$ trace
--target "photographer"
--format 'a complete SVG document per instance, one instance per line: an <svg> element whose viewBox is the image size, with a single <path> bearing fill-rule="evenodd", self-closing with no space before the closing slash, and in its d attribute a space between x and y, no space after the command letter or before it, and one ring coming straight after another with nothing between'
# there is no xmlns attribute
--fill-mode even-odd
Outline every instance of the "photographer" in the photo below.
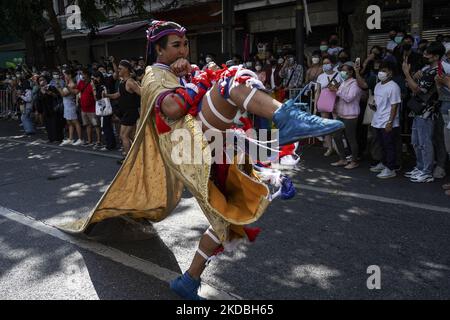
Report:
<svg viewBox="0 0 450 320"><path fill-rule="evenodd" d="M39 79L39 83L40 89L37 95L37 101L38 109L42 110L44 123L47 132L48 138L48 142L51 143L55 142L62 143L64 136L64 129L65 123L63 117L63 113L61 109L60 97L56 88L49 85L47 79L41 76Z"/></svg>

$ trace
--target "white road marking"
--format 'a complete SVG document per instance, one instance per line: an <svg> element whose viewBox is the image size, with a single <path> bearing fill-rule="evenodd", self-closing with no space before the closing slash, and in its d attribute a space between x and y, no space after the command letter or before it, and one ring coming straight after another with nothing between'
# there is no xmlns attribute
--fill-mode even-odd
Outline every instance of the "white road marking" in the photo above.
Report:
<svg viewBox="0 0 450 320"><path fill-rule="evenodd" d="M415 208L438 212L443 213L450 213L450 207L443 207L414 202L379 196L363 194L356 193L352 192L348 192L335 189L324 188L320 187L316 187L308 185L302 185L298 188L301 190L305 190L328 194L338 196L344 196L373 201L380 202L388 204L400 205Z"/></svg>
<svg viewBox="0 0 450 320"><path fill-rule="evenodd" d="M56 238L106 258L110 260L131 268L155 278L168 283L172 280L179 276L179 274L168 269L159 266L153 263L125 253L119 250L94 242L77 238L63 232L52 226L20 213L0 206L0 216ZM201 295L207 299L230 300L243 299L235 294L226 292L202 282Z"/></svg>

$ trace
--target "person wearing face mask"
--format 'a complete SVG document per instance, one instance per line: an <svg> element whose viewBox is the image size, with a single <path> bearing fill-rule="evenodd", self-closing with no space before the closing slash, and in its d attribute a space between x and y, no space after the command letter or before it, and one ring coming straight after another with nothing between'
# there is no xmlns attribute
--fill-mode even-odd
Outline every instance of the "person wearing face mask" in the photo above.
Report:
<svg viewBox="0 0 450 320"><path fill-rule="evenodd" d="M51 80L49 85L58 89L63 88L65 87L65 83L63 79L61 79L60 73L55 71L55 72L52 73L52 80Z"/></svg>
<svg viewBox="0 0 450 320"><path fill-rule="evenodd" d="M376 73L377 74L379 70L375 70L374 66L376 61L378 62L377 66L379 67L379 63L382 59L382 51L381 47L377 46L373 46L370 51L370 53L366 59L363 63L362 67L361 74L365 75L370 72Z"/></svg>
<svg viewBox="0 0 450 320"><path fill-rule="evenodd" d="M255 67L256 73L258 77L258 81L259 79L263 84L266 83L266 72L264 71L262 63L259 61L257 61Z"/></svg>
<svg viewBox="0 0 450 320"><path fill-rule="evenodd" d="M350 55L347 51L343 50L338 54L338 60L336 65L335 66L334 70L338 72L339 72L341 68L345 63L350 61Z"/></svg>
<svg viewBox="0 0 450 320"><path fill-rule="evenodd" d="M253 62L252 61L249 61L245 62L245 68L250 70L254 71L253 64Z"/></svg>
<svg viewBox="0 0 450 320"><path fill-rule="evenodd" d="M301 87L304 81L304 70L302 65L297 64L293 56L289 55L286 60L280 72L280 76L283 80L282 85L285 90L286 95L288 95L289 90L299 88Z"/></svg>
<svg viewBox="0 0 450 320"><path fill-rule="evenodd" d="M339 54L343 49L343 48L339 46L339 39L337 34L332 34L328 43L329 43L328 55L331 55L338 56Z"/></svg>
<svg viewBox="0 0 450 320"><path fill-rule="evenodd" d="M375 166L371 168L372 172L378 173L377 177L381 179L387 179L396 177L397 158L401 156L397 151L397 136L400 135L400 128L399 111L402 100L400 87L392 80L395 66L387 62L384 62L378 75L379 81L374 90L374 98L376 111L373 117L371 126L376 130L377 134L376 138L382 147L383 153L383 160Z"/></svg>
<svg viewBox="0 0 450 320"><path fill-rule="evenodd" d="M354 62L347 62L342 66L342 70L340 72L340 76L343 81L337 90L336 95L339 98L336 105L335 111L338 120L342 121L345 125L345 136L351 149L352 157L350 163L346 160L346 156L343 141L344 136L343 132L339 132L333 135L340 161L331 164L332 166L339 167L344 167L349 170L359 167L358 157L359 155L359 148L356 135L358 124L358 120L360 112L360 101L362 92L355 78ZM332 90L336 90L335 88L329 88Z"/></svg>
<svg viewBox="0 0 450 320"><path fill-rule="evenodd" d="M398 31L395 37L394 38L394 42L398 45L396 46L400 46L402 43L406 34L406 32L402 31Z"/></svg>
<svg viewBox="0 0 450 320"><path fill-rule="evenodd" d="M389 40L387 44L386 45L386 49L392 52L394 51L394 50L398 45L395 41L395 39L397 35L397 31L394 29L390 31L389 32Z"/></svg>
<svg viewBox="0 0 450 320"><path fill-rule="evenodd" d="M432 42L425 51L424 58L428 61L428 65L422 70L422 76L416 81L412 76L411 72L412 68L407 58L405 60L402 67L408 86L413 95L408 102L407 105L411 112L411 116L414 117L412 129L412 142L416 155L416 167L411 171L406 173L406 177L410 178L410 182L421 183L433 182L435 178L433 176L435 156L435 150L433 145L436 120L439 116L439 100L438 89L435 82L440 71L440 62L442 57L445 53L445 48L440 42ZM438 157L438 166L443 170L445 165L441 164L442 159Z"/></svg>
<svg viewBox="0 0 450 320"><path fill-rule="evenodd" d="M319 47L321 54L322 59L328 56L328 51L329 47L328 42L327 40L322 40L320 44L320 47Z"/></svg>
<svg viewBox="0 0 450 320"><path fill-rule="evenodd" d="M408 62L411 66L411 70L413 74L421 70L424 65L423 59L421 55L413 51L412 49L414 42L414 38L410 35L405 35L401 44L394 50L394 54L398 62L401 66L406 57L407 57Z"/></svg>
<svg viewBox="0 0 450 320"><path fill-rule="evenodd" d="M21 119L26 135L32 135L36 133L34 125L31 116L33 110L33 106L32 101L33 103L32 89L29 83L30 82L25 82L25 83L22 88L22 93L19 98L25 103L25 107Z"/></svg>
<svg viewBox="0 0 450 320"><path fill-rule="evenodd" d="M333 70L336 60L335 56L331 56L323 60L323 73L318 76L317 81L318 85L316 94L317 100L316 107L317 105L317 111L321 112L321 117L327 119L332 119L333 117L332 113L335 107L337 97L336 92L341 80L339 73ZM327 150L324 156L327 157L331 156L334 153L333 148L332 137L329 135L324 137L324 146Z"/></svg>
<svg viewBox="0 0 450 320"><path fill-rule="evenodd" d="M273 57L270 61L270 65L266 68L266 82L265 84L267 89L271 91L274 98L276 98L276 95L281 86L282 80L281 76L280 78L280 73L282 66L278 64L278 60L274 58Z"/></svg>
<svg viewBox="0 0 450 320"><path fill-rule="evenodd" d="M321 56L320 52L314 52L311 61L311 65L308 69L306 73L305 83L315 82L317 79L319 75L323 73L323 69L321 61Z"/></svg>
<svg viewBox="0 0 450 320"><path fill-rule="evenodd" d="M209 68L208 67L209 64L214 62L214 59L212 55L210 54L208 54L207 56L206 54L205 63L202 69L204 71L205 71Z"/></svg>

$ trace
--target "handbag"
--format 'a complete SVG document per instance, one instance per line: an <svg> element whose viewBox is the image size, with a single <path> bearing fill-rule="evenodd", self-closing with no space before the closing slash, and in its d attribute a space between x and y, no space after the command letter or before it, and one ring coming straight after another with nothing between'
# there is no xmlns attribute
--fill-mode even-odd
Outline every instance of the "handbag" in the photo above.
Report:
<svg viewBox="0 0 450 320"><path fill-rule="evenodd" d="M375 98L373 94L372 90L369 90L369 96L367 104L364 115L363 121L363 125L371 125L374 115L376 112L370 107L375 105Z"/></svg>
<svg viewBox="0 0 450 320"><path fill-rule="evenodd" d="M409 99L407 103L407 107L416 114L419 115L423 114L423 113L430 105L430 101L433 96L437 91L436 87L433 87L433 88L429 93L425 94L418 94L413 96Z"/></svg>
<svg viewBox="0 0 450 320"><path fill-rule="evenodd" d="M329 113L333 112L335 105L337 96L336 92L334 92L328 89L329 88L324 88L321 92L317 101L317 111L320 112L325 112ZM334 80L338 74L336 73L332 79L328 79L330 85Z"/></svg>
<svg viewBox="0 0 450 320"><path fill-rule="evenodd" d="M96 101L96 115L100 117L102 117L109 116L113 114L113 111L111 103L109 98L103 98L101 99Z"/></svg>

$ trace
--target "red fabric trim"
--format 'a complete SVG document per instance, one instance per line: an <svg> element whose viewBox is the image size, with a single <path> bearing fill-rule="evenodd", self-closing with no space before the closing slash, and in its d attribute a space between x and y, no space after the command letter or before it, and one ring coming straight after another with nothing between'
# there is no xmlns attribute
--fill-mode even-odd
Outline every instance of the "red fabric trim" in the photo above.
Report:
<svg viewBox="0 0 450 320"><path fill-rule="evenodd" d="M170 127L162 118L159 108L156 108L155 111L155 122L157 131L159 135L165 134L171 132L171 128Z"/></svg>
<svg viewBox="0 0 450 320"><path fill-rule="evenodd" d="M262 230L259 228L254 228L244 227L244 230L247 236L249 241L251 242L255 242L257 238L261 232Z"/></svg>

